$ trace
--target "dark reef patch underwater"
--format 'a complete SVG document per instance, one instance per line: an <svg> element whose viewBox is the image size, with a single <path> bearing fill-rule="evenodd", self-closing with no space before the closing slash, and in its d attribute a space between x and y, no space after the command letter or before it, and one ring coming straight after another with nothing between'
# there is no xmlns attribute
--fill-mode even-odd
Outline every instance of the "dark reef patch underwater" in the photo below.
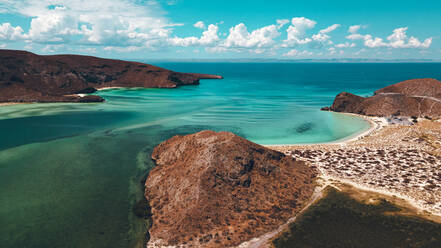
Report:
<svg viewBox="0 0 441 248"><path fill-rule="evenodd" d="M352 198L346 193L338 191L333 188L329 188L325 197L307 209L295 222L290 224L289 229L274 240L273 245L278 248L305 248L309 247L320 248L352 247L363 248L383 248L400 247L437 248L441 247L441 224L433 222L418 217L399 215L400 208L385 200L379 202L374 204L364 204Z"/></svg>

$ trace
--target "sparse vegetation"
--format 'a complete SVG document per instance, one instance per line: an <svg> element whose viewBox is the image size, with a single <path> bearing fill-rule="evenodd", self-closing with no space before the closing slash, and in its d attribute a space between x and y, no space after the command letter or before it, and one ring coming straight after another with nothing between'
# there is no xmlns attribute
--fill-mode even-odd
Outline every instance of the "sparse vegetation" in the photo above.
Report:
<svg viewBox="0 0 441 248"><path fill-rule="evenodd" d="M346 193L340 192L333 188L330 188L326 196L299 216L298 220L290 225L288 230L272 241L274 247L357 247L367 247L371 248L378 247L435 247L441 247L441 224L433 222L417 217L400 215L400 208L383 199L371 204L364 204L352 198Z"/></svg>

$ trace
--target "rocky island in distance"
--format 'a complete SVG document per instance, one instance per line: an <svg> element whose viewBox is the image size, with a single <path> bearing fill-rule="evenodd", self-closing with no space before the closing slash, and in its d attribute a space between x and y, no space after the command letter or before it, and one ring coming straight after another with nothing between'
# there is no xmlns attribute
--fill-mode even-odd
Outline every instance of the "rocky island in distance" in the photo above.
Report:
<svg viewBox="0 0 441 248"><path fill-rule="evenodd" d="M96 92L97 89L109 87L132 87L155 88L173 88L184 85L198 85L200 79L222 79L221 76L205 74L175 72L148 64L78 55L56 55L44 56L25 51L13 50L0 50L0 103L49 102L101 102L105 99L95 95L78 95Z"/></svg>
<svg viewBox="0 0 441 248"><path fill-rule="evenodd" d="M441 116L441 82L435 79L428 78L424 79L416 79L408 80L385 87L374 92L374 95L370 97L362 97L347 92L343 92L337 95L331 107L322 108L322 110L328 110L336 112L343 112L371 116L377 116L381 117L388 116L407 116L436 118Z"/></svg>

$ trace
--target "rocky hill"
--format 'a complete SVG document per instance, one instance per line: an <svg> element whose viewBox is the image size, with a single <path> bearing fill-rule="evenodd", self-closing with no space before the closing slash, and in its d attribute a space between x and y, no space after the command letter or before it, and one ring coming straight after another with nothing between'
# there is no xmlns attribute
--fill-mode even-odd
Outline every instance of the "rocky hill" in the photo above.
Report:
<svg viewBox="0 0 441 248"><path fill-rule="evenodd" d="M146 182L145 196L149 202L152 210L153 225L150 230L150 240L147 247L156 247L181 245L185 247L227 247L236 245L275 229L295 214L312 195L314 188L315 169L280 153L261 146L228 132L203 131L195 134L184 136L176 136L162 143L154 149L152 156L157 165L150 173Z"/></svg>
<svg viewBox="0 0 441 248"><path fill-rule="evenodd" d="M338 94L335 99L333 105L329 108L323 108L323 110L329 110L337 112L342 112L353 113L371 116L390 116L394 115L405 116L428 117L437 118L441 117L441 82L435 79L415 79L401 82L375 91L373 96L369 97L361 97L345 92Z"/></svg>
<svg viewBox="0 0 441 248"><path fill-rule="evenodd" d="M190 73L183 73L175 72L147 64L77 55L65 55L43 56L24 51L10 50L0 50L0 102L83 102L104 101L100 96L89 96L81 97L75 94L82 93L91 93L102 87L135 87L158 88L174 88L178 86L198 84L200 79L220 79L221 76Z"/></svg>

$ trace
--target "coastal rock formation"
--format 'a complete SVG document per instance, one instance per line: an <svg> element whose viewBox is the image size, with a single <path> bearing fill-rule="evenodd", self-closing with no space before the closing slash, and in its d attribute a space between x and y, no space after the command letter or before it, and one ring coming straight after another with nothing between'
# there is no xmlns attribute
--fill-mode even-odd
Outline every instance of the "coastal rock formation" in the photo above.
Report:
<svg viewBox="0 0 441 248"><path fill-rule="evenodd" d="M146 182L145 196L149 202L152 210L153 224L149 232L151 237L147 247L175 246L194 247L227 247L236 245L275 229L295 214L312 195L314 188L315 169L280 153L261 146L228 132L204 131L186 136L176 136L162 143L154 149L152 156L157 165L150 173Z"/></svg>
<svg viewBox="0 0 441 248"><path fill-rule="evenodd" d="M441 118L441 82L434 79L415 79L401 82L384 88L379 90L375 91L374 96L364 98L345 92L338 94L335 99L333 104L329 109L336 112L344 112L353 113L371 116L387 116L398 115L403 116L430 117Z"/></svg>
<svg viewBox="0 0 441 248"><path fill-rule="evenodd" d="M357 107L363 102L365 98L349 93L345 92L341 92L343 93L338 94L334 101L334 102L330 109L333 111L338 112L352 112L357 111Z"/></svg>
<svg viewBox="0 0 441 248"><path fill-rule="evenodd" d="M87 56L68 55L41 56L26 51L6 50L0 50L0 102L89 102L104 101L100 96L91 96L79 97L78 93L93 93L96 89L106 87L134 87L157 88L174 88L178 86L199 84L199 79L220 79L220 76L190 73L181 73L175 72L147 64L117 60L105 59Z"/></svg>

